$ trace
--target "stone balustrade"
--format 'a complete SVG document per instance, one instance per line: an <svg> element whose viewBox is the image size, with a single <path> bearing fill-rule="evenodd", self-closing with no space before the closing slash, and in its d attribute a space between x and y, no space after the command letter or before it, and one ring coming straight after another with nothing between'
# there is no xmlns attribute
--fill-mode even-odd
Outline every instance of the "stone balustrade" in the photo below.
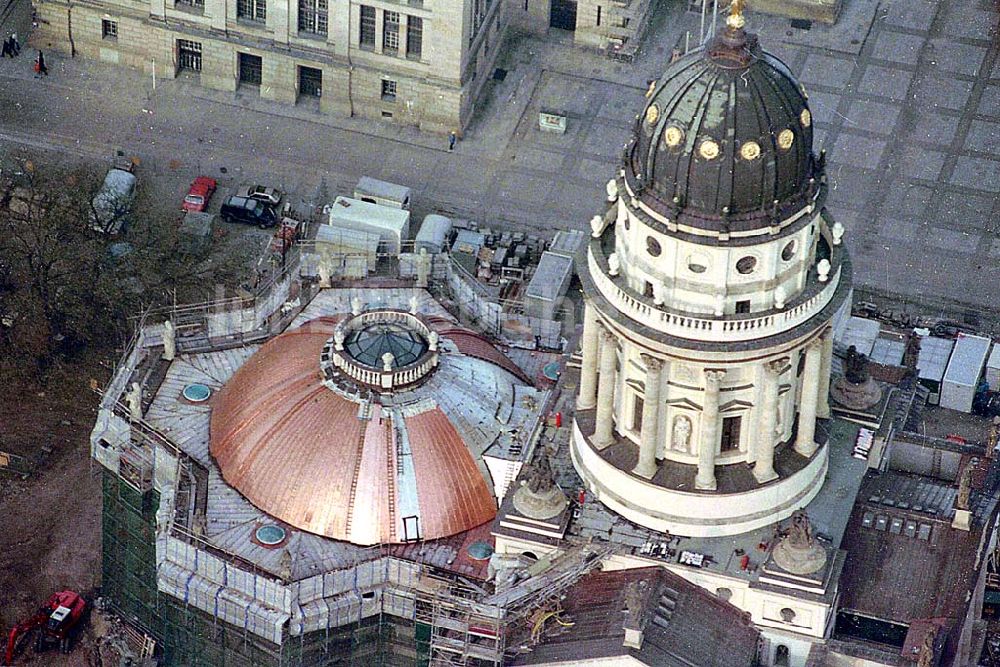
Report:
<svg viewBox="0 0 1000 667"><path fill-rule="evenodd" d="M758 339L786 331L808 320L828 305L834 297L840 284L842 264L839 249L835 249L830 277L826 282L813 281L781 310L775 309L750 315L728 315L716 318L687 314L654 304L652 299L641 296L620 284L625 278L615 279L608 275L607 259L597 242L591 244L588 254L588 269L597 289L609 302L625 315L637 322L667 334L683 338L720 342Z"/></svg>
<svg viewBox="0 0 1000 667"><path fill-rule="evenodd" d="M340 324L336 334L328 340L323 349L320 360L321 370L333 367L348 377L361 384L384 390L398 389L413 384L425 376L439 364L439 352L435 343L412 364L387 370L376 368L359 362L342 349L338 350L336 341L339 335L343 341L352 332L375 323L392 324L400 324L411 330L415 331L428 340L435 341L435 335L420 317L405 311L385 309L363 312Z"/></svg>

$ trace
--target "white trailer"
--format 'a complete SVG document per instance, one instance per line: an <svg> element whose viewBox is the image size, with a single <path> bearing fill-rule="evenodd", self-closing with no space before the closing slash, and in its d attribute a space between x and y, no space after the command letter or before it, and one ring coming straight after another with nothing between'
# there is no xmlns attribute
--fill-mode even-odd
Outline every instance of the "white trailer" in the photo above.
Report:
<svg viewBox="0 0 1000 667"><path fill-rule="evenodd" d="M941 385L940 406L967 413L971 412L975 395L991 345L992 340L980 336L959 334Z"/></svg>
<svg viewBox="0 0 1000 667"><path fill-rule="evenodd" d="M409 237L409 211L375 204L340 196L330 208L328 222L330 226L379 235L382 251L396 255L400 253L403 240Z"/></svg>

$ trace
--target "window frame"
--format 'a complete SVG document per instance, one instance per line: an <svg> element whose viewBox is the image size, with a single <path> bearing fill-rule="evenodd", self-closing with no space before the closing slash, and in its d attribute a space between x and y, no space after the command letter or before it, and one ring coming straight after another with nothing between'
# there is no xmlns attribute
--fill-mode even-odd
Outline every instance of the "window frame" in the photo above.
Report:
<svg viewBox="0 0 1000 667"><path fill-rule="evenodd" d="M237 19L256 23L266 24L267 12L266 0L237 0Z"/></svg>
<svg viewBox="0 0 1000 667"><path fill-rule="evenodd" d="M359 5L359 48L369 50L374 50L377 30L377 14L375 6L363 5ZM366 34L368 38L366 41Z"/></svg>
<svg viewBox="0 0 1000 667"><path fill-rule="evenodd" d="M395 80L383 78L381 81L381 101L395 101L398 94L398 82Z"/></svg>
<svg viewBox="0 0 1000 667"><path fill-rule="evenodd" d="M421 60L422 56L423 26L423 18L414 16L408 15L406 17L407 32L406 45L406 58L413 60Z"/></svg>
<svg viewBox="0 0 1000 667"><path fill-rule="evenodd" d="M102 19L102 39L110 41L118 41L118 22L110 19Z"/></svg>
<svg viewBox="0 0 1000 667"><path fill-rule="evenodd" d="M329 30L329 0L298 0L298 32L307 36L328 36Z"/></svg>
<svg viewBox="0 0 1000 667"><path fill-rule="evenodd" d="M395 55L399 52L400 22L400 13L395 11L387 10L383 10L382 49L383 53Z"/></svg>

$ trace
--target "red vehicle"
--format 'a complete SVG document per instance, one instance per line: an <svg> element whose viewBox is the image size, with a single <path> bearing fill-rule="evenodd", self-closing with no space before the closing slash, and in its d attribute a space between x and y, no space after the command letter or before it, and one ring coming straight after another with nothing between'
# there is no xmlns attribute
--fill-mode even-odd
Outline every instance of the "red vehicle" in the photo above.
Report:
<svg viewBox="0 0 1000 667"><path fill-rule="evenodd" d="M83 619L87 604L83 597L73 591L65 590L53 594L42 608L31 617L15 625L9 632L3 665L11 665L20 640L24 640L32 631L39 629L35 646L36 653L43 651L51 644L58 644L63 653L68 653L73 639Z"/></svg>
<svg viewBox="0 0 1000 667"><path fill-rule="evenodd" d="M216 180L205 176L198 176L191 185L188 193L185 197L182 206L182 210L197 212L201 212L205 210L212 195L218 186Z"/></svg>

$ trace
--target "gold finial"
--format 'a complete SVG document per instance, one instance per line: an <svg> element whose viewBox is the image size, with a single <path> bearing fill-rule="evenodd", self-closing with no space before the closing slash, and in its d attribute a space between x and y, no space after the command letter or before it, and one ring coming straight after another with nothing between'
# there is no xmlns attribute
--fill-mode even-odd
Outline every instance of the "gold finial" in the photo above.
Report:
<svg viewBox="0 0 1000 667"><path fill-rule="evenodd" d="M734 29L742 29L745 25L745 19L743 15L745 4L745 0L733 0L730 6L730 13L726 20L727 26Z"/></svg>

